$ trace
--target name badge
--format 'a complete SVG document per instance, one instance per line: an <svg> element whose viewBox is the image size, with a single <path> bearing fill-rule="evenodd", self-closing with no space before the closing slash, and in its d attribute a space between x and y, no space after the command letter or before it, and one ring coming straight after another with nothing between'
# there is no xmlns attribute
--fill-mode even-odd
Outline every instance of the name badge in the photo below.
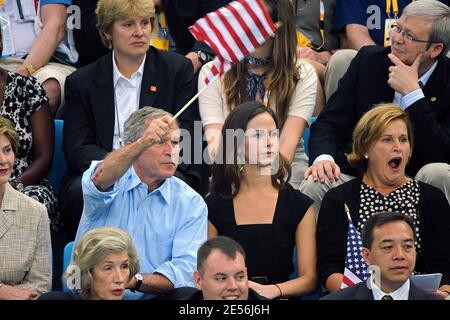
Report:
<svg viewBox="0 0 450 320"><path fill-rule="evenodd" d="M168 51L169 49L169 41L168 39L164 39L157 37L151 39L151 45L154 47L163 51Z"/></svg>
<svg viewBox="0 0 450 320"><path fill-rule="evenodd" d="M384 41L384 47L387 47L391 45L391 39L390 35L394 25L396 24L396 19L387 18L385 21Z"/></svg>

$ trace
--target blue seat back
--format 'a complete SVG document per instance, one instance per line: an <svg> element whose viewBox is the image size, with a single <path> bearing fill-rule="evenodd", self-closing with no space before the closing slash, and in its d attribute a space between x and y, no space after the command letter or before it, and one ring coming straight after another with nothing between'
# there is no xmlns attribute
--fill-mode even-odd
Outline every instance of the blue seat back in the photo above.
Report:
<svg viewBox="0 0 450 320"><path fill-rule="evenodd" d="M71 261L73 248L74 244L74 241L70 241L72 242L67 243L64 249L63 258L63 275ZM66 283L63 278L62 280L62 284L63 292L70 292L66 285Z"/></svg>
<svg viewBox="0 0 450 320"><path fill-rule="evenodd" d="M48 177L48 179L52 186L54 190L55 194L58 194L60 188L61 180L66 171L67 167L66 161L64 155L62 151L62 145L63 131L64 121L60 119L54 119L55 133L54 152L53 154L52 167Z"/></svg>

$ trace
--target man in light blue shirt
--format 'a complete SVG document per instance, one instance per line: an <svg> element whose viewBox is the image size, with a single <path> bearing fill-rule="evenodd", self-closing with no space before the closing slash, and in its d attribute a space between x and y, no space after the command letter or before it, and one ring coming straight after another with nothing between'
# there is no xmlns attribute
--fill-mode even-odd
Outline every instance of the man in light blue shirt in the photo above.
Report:
<svg viewBox="0 0 450 320"><path fill-rule="evenodd" d="M129 233L134 239L140 260L142 277L139 273L130 283L126 294L125 299L147 299L166 292L175 287L186 286L194 286L192 275L196 267L196 258L197 250L207 237L207 207L201 196L174 175L179 159L179 136L177 124L165 110L149 107L145 107L132 113L124 125L124 138L125 146L111 153L102 161L93 161L90 168L84 173L82 180L84 207L75 242L79 240L84 233L93 228L104 226L118 227Z"/></svg>

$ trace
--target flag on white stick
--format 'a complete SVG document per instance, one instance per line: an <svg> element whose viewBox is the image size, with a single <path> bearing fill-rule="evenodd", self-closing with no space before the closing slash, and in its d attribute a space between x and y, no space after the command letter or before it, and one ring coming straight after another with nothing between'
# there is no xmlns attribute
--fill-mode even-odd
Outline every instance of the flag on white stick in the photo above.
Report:
<svg viewBox="0 0 450 320"><path fill-rule="evenodd" d="M216 54L211 71L206 75L205 82L208 84L216 77L225 73L235 64L251 53L258 47L264 43L269 37L273 37L276 27L272 21L264 5L261 0L236 0L196 21L197 22L188 29L198 41L206 43Z"/></svg>

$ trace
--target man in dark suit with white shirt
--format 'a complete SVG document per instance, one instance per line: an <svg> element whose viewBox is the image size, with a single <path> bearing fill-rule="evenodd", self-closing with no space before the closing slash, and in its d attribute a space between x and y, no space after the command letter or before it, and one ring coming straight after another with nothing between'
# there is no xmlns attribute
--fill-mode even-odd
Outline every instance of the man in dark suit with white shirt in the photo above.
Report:
<svg viewBox="0 0 450 320"><path fill-rule="evenodd" d="M418 287L409 279L414 269L416 261L416 257L414 225L411 219L403 214L396 212L383 212L372 215L365 223L361 235L363 248L362 249L363 258L368 266L372 266L373 274L368 280L349 287L324 297L323 300L438 300L439 297Z"/></svg>
<svg viewBox="0 0 450 320"><path fill-rule="evenodd" d="M346 154L351 153L352 131L362 115L378 103L389 101L396 103L406 110L413 124L414 131L415 147L407 169L409 175L440 188L450 202L450 59L446 57L450 44L448 33L450 29L450 8L436 0L414 1L406 7L391 34L392 46L388 48L376 46L368 46L361 49L340 81L338 89L332 96L312 127L309 143L310 157L310 167L305 173L305 179L300 190L315 200L316 212L319 212L321 200L326 191L359 175L358 171L350 167L346 159Z"/></svg>

